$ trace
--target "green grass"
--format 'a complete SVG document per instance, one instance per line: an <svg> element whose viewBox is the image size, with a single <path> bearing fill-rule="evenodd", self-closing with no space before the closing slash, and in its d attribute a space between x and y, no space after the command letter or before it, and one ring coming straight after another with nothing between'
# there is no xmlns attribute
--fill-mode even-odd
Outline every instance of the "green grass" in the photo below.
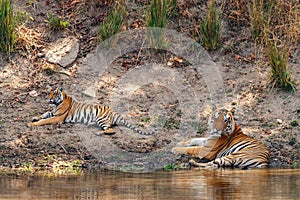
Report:
<svg viewBox="0 0 300 200"><path fill-rule="evenodd" d="M156 50L160 50L164 48L167 44L166 35L164 28L166 28L168 11L167 10L167 2L169 2L169 0L151 0L150 4L147 10L146 19L146 26L149 27L155 27L153 28L148 29L147 33L147 37L149 41L151 46Z"/></svg>
<svg viewBox="0 0 300 200"><path fill-rule="evenodd" d="M14 11L14 22L16 27L26 23L27 12L25 11Z"/></svg>
<svg viewBox="0 0 300 200"><path fill-rule="evenodd" d="M171 163L173 164L166 165L164 166L164 170L167 171L172 171L180 169L180 165L179 167L176 163Z"/></svg>
<svg viewBox="0 0 300 200"><path fill-rule="evenodd" d="M172 117L170 117L165 121L164 128L165 128L169 130L178 129L180 128L180 120Z"/></svg>
<svg viewBox="0 0 300 200"><path fill-rule="evenodd" d="M277 123L273 122L269 124L269 127L276 127L277 125Z"/></svg>
<svg viewBox="0 0 300 200"><path fill-rule="evenodd" d="M288 56L286 50L282 48L281 49L274 44L270 43L266 48L266 52L268 57L268 61L271 67L271 84L272 84L284 90L284 91L293 92L296 90L296 86L291 74L292 73L287 70L287 60Z"/></svg>
<svg viewBox="0 0 300 200"><path fill-rule="evenodd" d="M139 120L142 122L144 122L149 123L151 120L151 118L147 116L148 117L143 117Z"/></svg>
<svg viewBox="0 0 300 200"><path fill-rule="evenodd" d="M42 69L46 74L50 76L51 75L53 75L56 71L54 69L47 65L45 65Z"/></svg>
<svg viewBox="0 0 300 200"><path fill-rule="evenodd" d="M296 144L297 141L295 137L291 137L290 139L289 137L288 144L292 146L295 144Z"/></svg>
<svg viewBox="0 0 300 200"><path fill-rule="evenodd" d="M218 10L215 6L215 4L214 0L210 0L209 2L208 0L208 11L205 20L201 22L200 27L200 37L202 44L206 50L214 50L220 47L221 43L221 37L220 24L221 24Z"/></svg>
<svg viewBox="0 0 300 200"><path fill-rule="evenodd" d="M0 51L6 53L6 54L10 54L13 50L14 43L15 41L14 26L13 9L11 4L11 0L1 0L0 5Z"/></svg>
<svg viewBox="0 0 300 200"><path fill-rule="evenodd" d="M157 122L158 126L160 126L166 129L170 130L179 129L180 127L180 118L178 118L178 119L172 116L164 117L166 116L160 116L157 118Z"/></svg>
<svg viewBox="0 0 300 200"><path fill-rule="evenodd" d="M150 4L147 10L146 22L146 26L149 27L153 27L164 28L166 27L167 19L167 0L151 0Z"/></svg>
<svg viewBox="0 0 300 200"><path fill-rule="evenodd" d="M290 122L290 125L294 127L299 126L299 122L296 120L294 120Z"/></svg>
<svg viewBox="0 0 300 200"><path fill-rule="evenodd" d="M48 18L48 21L50 25L51 29L55 30L56 31L62 30L66 28L68 28L66 27L70 24L69 23L68 21L64 21L59 17L57 17L52 14L50 14Z"/></svg>
<svg viewBox="0 0 300 200"><path fill-rule="evenodd" d="M108 14L107 19L99 28L99 33L100 41L102 42L106 40L108 41L105 42L105 46L108 47L114 46L113 45L116 41L117 43L117 38L113 38L113 40L108 40L106 39L108 39L118 33L121 29L121 27L126 16L126 11L125 7L120 3L122 2L117 2L111 10L109 10Z"/></svg>

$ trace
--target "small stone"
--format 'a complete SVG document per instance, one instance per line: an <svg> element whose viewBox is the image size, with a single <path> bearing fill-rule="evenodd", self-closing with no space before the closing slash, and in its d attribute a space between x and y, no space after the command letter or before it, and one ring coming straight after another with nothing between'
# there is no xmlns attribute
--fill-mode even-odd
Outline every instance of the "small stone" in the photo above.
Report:
<svg viewBox="0 0 300 200"><path fill-rule="evenodd" d="M29 92L29 95L33 97L37 97L38 95L37 91L33 90Z"/></svg>
<svg viewBox="0 0 300 200"><path fill-rule="evenodd" d="M282 124L284 122L280 119L278 119L276 120L278 124Z"/></svg>
<svg viewBox="0 0 300 200"><path fill-rule="evenodd" d="M83 92L84 95L95 98L96 96L96 92L93 88L89 87Z"/></svg>
<svg viewBox="0 0 300 200"><path fill-rule="evenodd" d="M37 52L37 57L39 57L40 58L45 56L45 54L40 52L38 54Z"/></svg>

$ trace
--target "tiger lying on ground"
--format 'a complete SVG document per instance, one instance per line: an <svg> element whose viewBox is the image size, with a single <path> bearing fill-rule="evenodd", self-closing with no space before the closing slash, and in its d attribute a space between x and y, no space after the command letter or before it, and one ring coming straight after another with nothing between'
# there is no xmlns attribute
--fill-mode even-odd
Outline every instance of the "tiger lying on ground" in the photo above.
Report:
<svg viewBox="0 0 300 200"><path fill-rule="evenodd" d="M235 122L233 115L233 110L220 109L213 112L210 122L211 131L209 138L194 138L184 142L179 142L177 146L172 149L174 153L181 154L187 154L208 160L208 163L198 163L191 159L190 164L200 167L205 167L209 166L216 167L236 167L245 169L248 168L260 168L267 167L269 162L269 152L265 145L261 142L244 134L240 127Z"/></svg>
<svg viewBox="0 0 300 200"><path fill-rule="evenodd" d="M63 92L61 87L54 89L52 88L49 95L50 103L57 105L53 112L46 112L40 116L34 117L28 125L29 127L45 125L49 124L74 123L81 123L88 124L92 122L97 122L95 123L103 129L102 133L107 134L114 134L115 132L111 127L115 125L121 125L125 126L142 135L151 135L155 132L144 132L138 129L134 126L129 123L117 113L112 110L110 106L92 105L78 102L64 92Z"/></svg>

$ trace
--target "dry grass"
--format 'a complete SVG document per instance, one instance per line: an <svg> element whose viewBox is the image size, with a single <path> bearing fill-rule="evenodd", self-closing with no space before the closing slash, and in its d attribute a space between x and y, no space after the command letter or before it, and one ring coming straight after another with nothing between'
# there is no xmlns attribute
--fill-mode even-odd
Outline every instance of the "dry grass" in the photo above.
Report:
<svg viewBox="0 0 300 200"><path fill-rule="evenodd" d="M264 5L263 0L253 0L253 1L249 3L250 23L251 21L252 35L254 40L260 43L262 38L264 38L263 36L264 30L267 28L265 27L268 23L265 20L266 15L265 14L264 9Z"/></svg>
<svg viewBox="0 0 300 200"><path fill-rule="evenodd" d="M16 51L21 55L29 58L36 55L39 49L43 47L42 41L43 33L39 32L36 30L27 28L25 25L21 25L16 28Z"/></svg>
<svg viewBox="0 0 300 200"><path fill-rule="evenodd" d="M269 1L258 0L254 0L249 4L250 20L251 20L252 34L255 42L259 44L264 51L266 53L271 70L270 80L271 84L290 92L294 92L296 88L295 82L292 77L292 73L288 69L288 52L290 52L294 49L298 48L300 41L300 2L295 0L291 1L287 1L281 0L277 1L267 0Z"/></svg>
<svg viewBox="0 0 300 200"><path fill-rule="evenodd" d="M276 38L276 37L289 46L292 45L298 45L300 41L300 2L298 1L287 1L279 0L281 1L276 1L272 14L270 17L270 30L271 34L273 31L272 37Z"/></svg>
<svg viewBox="0 0 300 200"><path fill-rule="evenodd" d="M250 20L252 28L253 37L256 39L260 37L260 41L261 39L265 45L269 39L275 40L279 40L288 46L294 46L299 44L300 40L300 2L295 0L291 1L283 1L285 0L273 1L254 0L249 3Z"/></svg>
<svg viewBox="0 0 300 200"><path fill-rule="evenodd" d="M228 0L225 1L222 1L221 6L222 14L225 14L227 18L227 20L230 25L234 25L239 27L244 26L249 24L248 1L247 1Z"/></svg>

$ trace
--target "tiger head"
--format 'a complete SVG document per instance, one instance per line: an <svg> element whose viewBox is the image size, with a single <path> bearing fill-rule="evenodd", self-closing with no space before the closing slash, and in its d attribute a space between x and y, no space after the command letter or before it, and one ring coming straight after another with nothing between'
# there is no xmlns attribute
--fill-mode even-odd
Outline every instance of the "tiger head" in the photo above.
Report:
<svg viewBox="0 0 300 200"><path fill-rule="evenodd" d="M64 97L62 90L62 87L59 87L55 88L51 88L49 96L50 102L52 104L58 105L63 101Z"/></svg>
<svg viewBox="0 0 300 200"><path fill-rule="evenodd" d="M215 136L219 136L227 134L228 135L232 133L234 131L235 127L235 123L233 115L234 111L234 108L230 110L228 110L223 108L214 111L211 116L209 123L211 130L210 134Z"/></svg>

